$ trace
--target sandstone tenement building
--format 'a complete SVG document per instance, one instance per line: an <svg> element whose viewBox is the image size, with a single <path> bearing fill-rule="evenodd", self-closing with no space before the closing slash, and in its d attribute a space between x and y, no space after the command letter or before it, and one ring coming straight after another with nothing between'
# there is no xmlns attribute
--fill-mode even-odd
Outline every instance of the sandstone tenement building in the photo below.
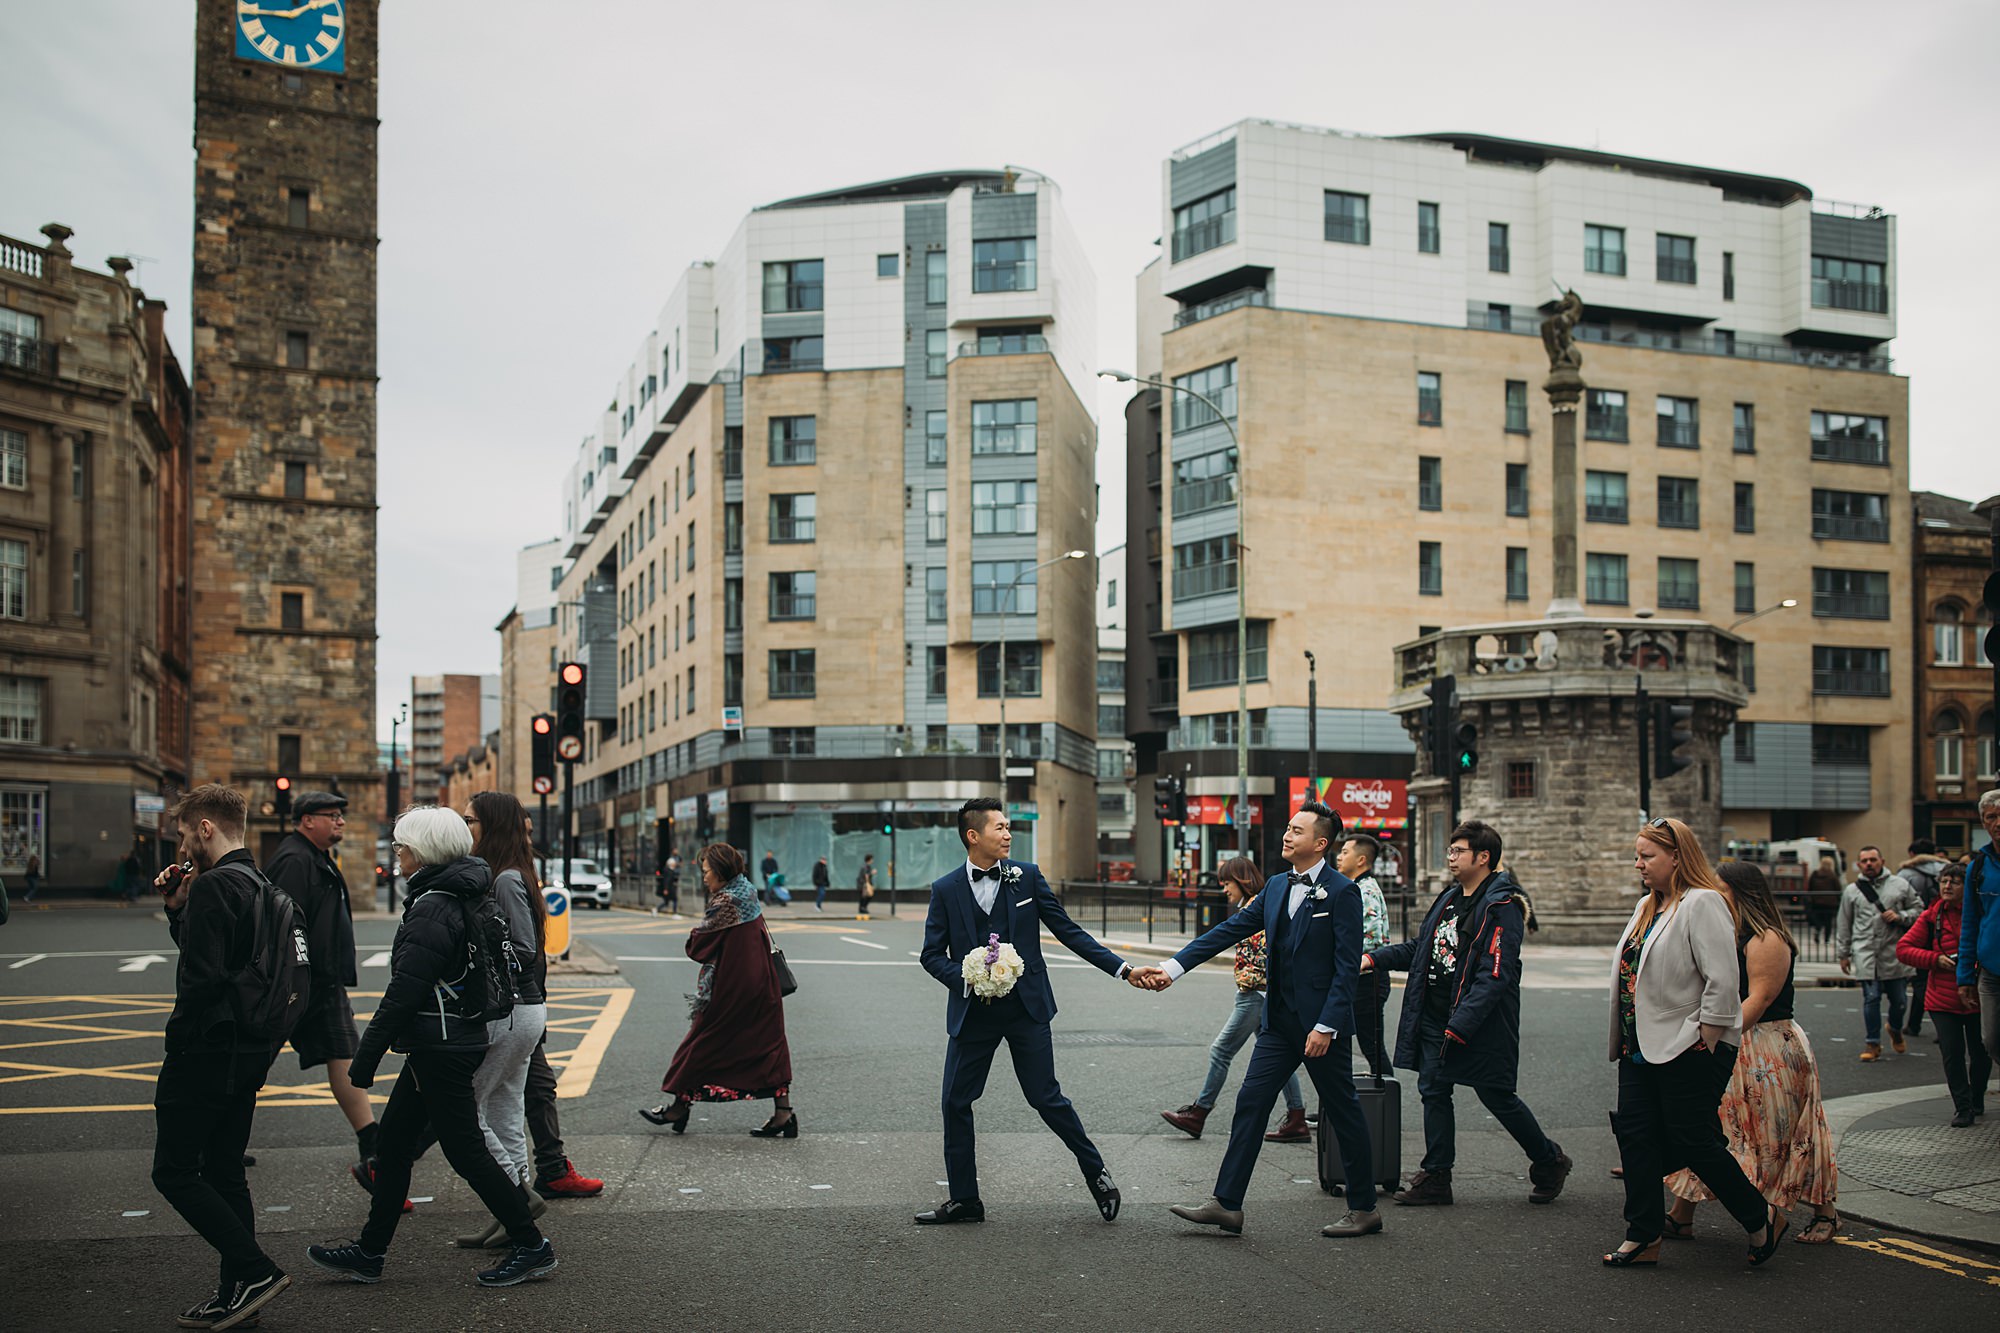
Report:
<svg viewBox="0 0 2000 1333"><path fill-rule="evenodd" d="M245 16L228 0L201 0L197 6L193 313L195 417L194 556L194 778L227 782L251 794L253 818L282 774L309 788L338 784L350 801L345 868L351 891L372 892L370 850L381 799L374 728L376 677L376 426L377 2L356 0L287 15ZM268 821L254 831L253 849L277 831Z"/></svg>

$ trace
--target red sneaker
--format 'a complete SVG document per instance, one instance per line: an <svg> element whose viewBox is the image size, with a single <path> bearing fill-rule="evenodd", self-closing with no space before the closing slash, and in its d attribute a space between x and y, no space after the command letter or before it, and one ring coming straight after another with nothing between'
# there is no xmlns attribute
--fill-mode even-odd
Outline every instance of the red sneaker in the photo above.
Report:
<svg viewBox="0 0 2000 1333"><path fill-rule="evenodd" d="M350 1166L350 1174L364 1190L372 1195L374 1191L375 1177L375 1167L372 1159L364 1159ZM402 1212L407 1213L413 1212L414 1205L410 1199L406 1198L403 1203Z"/></svg>
<svg viewBox="0 0 2000 1333"><path fill-rule="evenodd" d="M544 1196L575 1197L592 1197L602 1193L604 1186L604 1180L585 1177L577 1173L569 1160L565 1158L563 1174L541 1181L536 1186L537 1191Z"/></svg>

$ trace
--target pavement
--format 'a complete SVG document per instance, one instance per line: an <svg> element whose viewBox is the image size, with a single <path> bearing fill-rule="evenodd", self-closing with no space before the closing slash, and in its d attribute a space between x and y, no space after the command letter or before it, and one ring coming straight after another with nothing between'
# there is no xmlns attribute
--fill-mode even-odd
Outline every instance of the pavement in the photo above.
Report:
<svg viewBox="0 0 2000 1333"><path fill-rule="evenodd" d="M379 1328L625 1330L673 1322L727 1329L933 1329L952 1317L1109 1330L1267 1323L1277 1327L1419 1329L1490 1323L1496 1310L1519 1329L1601 1329L1608 1310L1690 1327L1824 1328L1833 1290L1844 1322L1981 1326L1990 1319L2000 1259L1920 1230L1854 1222L1833 1247L1786 1246L1770 1267L1747 1270L1741 1240L1718 1214L1649 1274L1607 1273L1596 1259L1623 1231L1607 1108L1601 959L1537 951L1523 1008L1522 1087L1544 1127L1578 1163L1561 1200L1531 1207L1521 1152L1472 1098L1459 1097L1454 1208L1386 1211L1383 1236L1336 1244L1318 1234L1345 1206L1319 1189L1309 1145L1266 1145L1240 1239L1192 1231L1165 1212L1210 1190L1224 1136L1187 1139L1158 1115L1192 1098L1233 985L1226 966L1201 967L1163 996L1135 992L1058 949L1049 952L1059 1075L1125 1194L1117 1223L1100 1222L1071 1160L1021 1097L1003 1059L976 1110L986 1225L918 1229L909 1216L943 1197L937 1097L944 1048L942 987L915 966L922 918L773 912L771 925L802 983L785 1008L802 1136L773 1142L747 1136L769 1105L701 1104L683 1137L640 1122L684 1026L696 969L681 947L692 920L621 911L578 915L572 962L618 971L578 973L554 990L551 1046L566 1150L581 1171L607 1179L603 1197L554 1202L544 1223L563 1264L553 1281L496 1293L473 1286L478 1258L449 1244L484 1213L435 1153L420 1162L384 1284L355 1288L307 1266L303 1246L353 1235L366 1201L346 1174L354 1143L314 1072L282 1057L260 1101L252 1142L259 1238L297 1280L261 1322L270 1333ZM14 1207L0 1211L0 1244L10 1257L6 1329L160 1329L213 1278L213 1256L150 1186L151 1095L174 952L155 913L56 912L19 918L0 931L0 1170ZM1936 1097L1935 1047L1860 1065L1857 994L1814 990L1800 995L1830 1100L1887 1092ZM384 982L392 919L364 913L356 1008L365 1015ZM1400 1156L1407 1173L1421 1150L1420 1112L1406 1076Z"/></svg>

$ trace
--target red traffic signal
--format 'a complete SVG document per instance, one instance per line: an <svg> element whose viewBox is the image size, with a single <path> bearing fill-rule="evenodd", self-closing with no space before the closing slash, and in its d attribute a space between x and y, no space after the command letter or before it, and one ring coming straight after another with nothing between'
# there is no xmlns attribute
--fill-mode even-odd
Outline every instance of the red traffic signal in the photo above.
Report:
<svg viewBox="0 0 2000 1333"><path fill-rule="evenodd" d="M536 735L549 735L553 729L553 717L546 714L537 714L532 720L532 729Z"/></svg>
<svg viewBox="0 0 2000 1333"><path fill-rule="evenodd" d="M290 790L292 785L291 779L284 777L278 777L275 783L276 789L281 792Z"/></svg>
<svg viewBox="0 0 2000 1333"><path fill-rule="evenodd" d="M566 663L560 667L559 678L562 684L573 686L583 685L585 672L584 667L577 663Z"/></svg>

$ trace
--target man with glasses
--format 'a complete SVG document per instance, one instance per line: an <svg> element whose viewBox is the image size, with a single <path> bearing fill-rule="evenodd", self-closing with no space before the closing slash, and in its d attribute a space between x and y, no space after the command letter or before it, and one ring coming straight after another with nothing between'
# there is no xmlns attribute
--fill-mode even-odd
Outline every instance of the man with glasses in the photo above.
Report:
<svg viewBox="0 0 2000 1333"><path fill-rule="evenodd" d="M1452 1205L1451 1174L1455 1159L1454 1086L1470 1085L1483 1105L1515 1139L1530 1159L1531 1204L1548 1204L1559 1195L1573 1164L1545 1133L1516 1091L1520 1041L1521 945L1525 927L1525 909L1519 887L1509 872L1498 867L1503 845L1496 829L1472 819L1454 828L1445 853L1451 882L1432 905L1415 939L1374 950L1362 959L1363 972L1408 971L1395 1064L1418 1071L1426 1140L1424 1159L1408 1186L1392 1196L1399 1206Z"/></svg>
<svg viewBox="0 0 2000 1333"><path fill-rule="evenodd" d="M264 869L265 875L292 898L305 918L312 971L312 988L308 1008L290 1038L303 1070L326 1065L328 1087L355 1132L362 1162L373 1157L377 1125L366 1093L350 1084L347 1070L358 1047L358 1033L347 990L359 984L351 905L343 878L330 853L344 835L346 798L330 791L311 791L298 796L293 807L298 827L280 842Z"/></svg>

